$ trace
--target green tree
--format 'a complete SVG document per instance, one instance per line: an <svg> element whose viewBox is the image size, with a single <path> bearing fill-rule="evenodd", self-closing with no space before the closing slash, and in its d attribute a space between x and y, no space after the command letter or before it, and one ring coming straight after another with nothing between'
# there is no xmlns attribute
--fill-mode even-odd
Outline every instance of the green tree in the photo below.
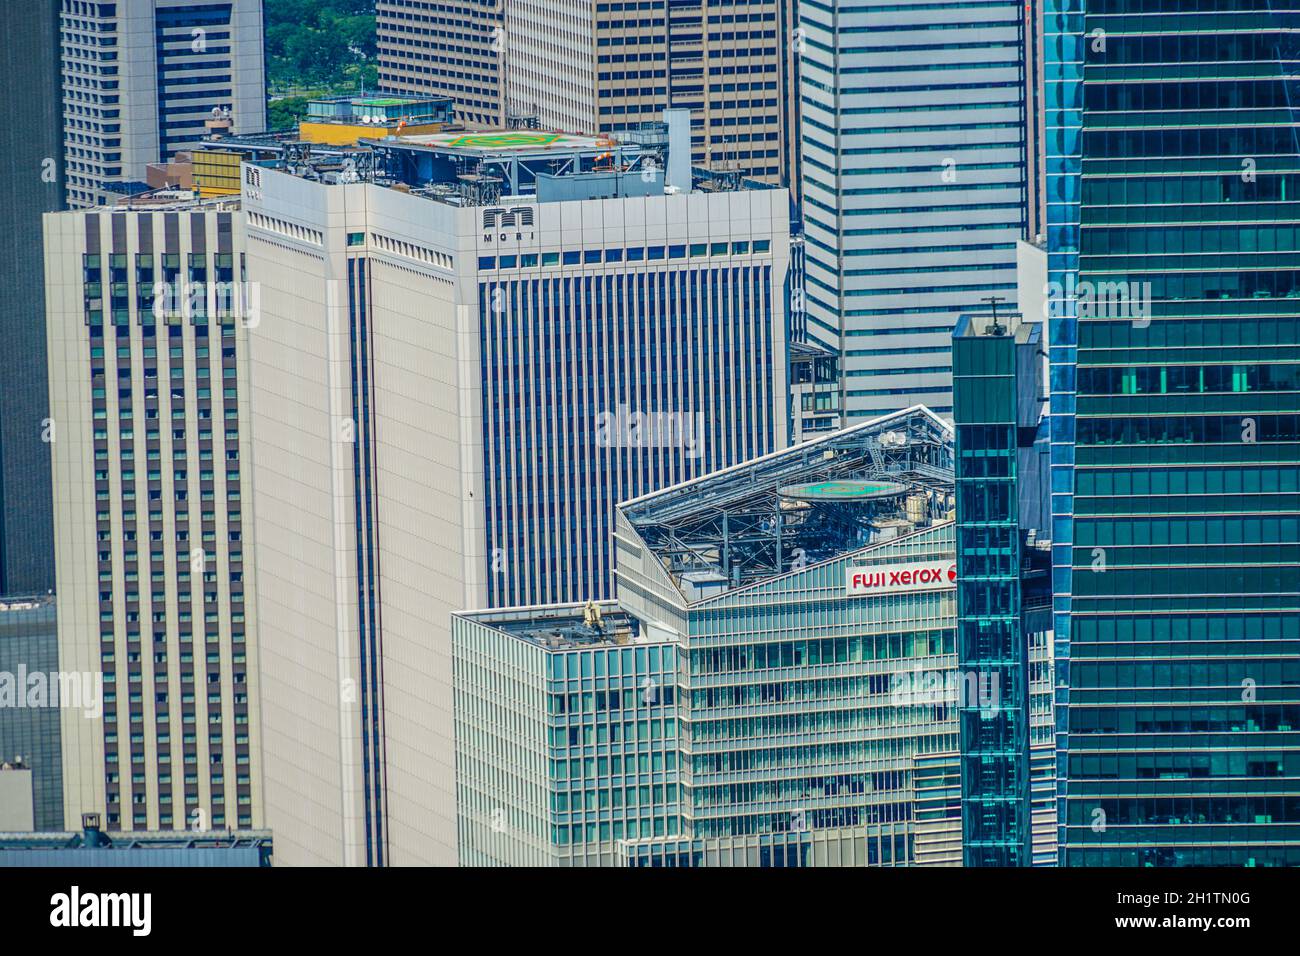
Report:
<svg viewBox="0 0 1300 956"><path fill-rule="evenodd" d="M267 70L271 90L316 91L322 94L351 92L363 82L373 87L377 73L375 62L377 54L375 16L375 0L265 0Z"/></svg>

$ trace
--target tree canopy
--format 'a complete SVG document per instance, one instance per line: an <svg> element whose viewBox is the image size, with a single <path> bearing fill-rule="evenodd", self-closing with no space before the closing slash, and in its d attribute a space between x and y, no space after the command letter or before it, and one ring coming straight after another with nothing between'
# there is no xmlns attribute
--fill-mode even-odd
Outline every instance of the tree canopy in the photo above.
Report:
<svg viewBox="0 0 1300 956"><path fill-rule="evenodd" d="M371 89L377 84L375 0L265 0L266 46L268 81L273 95L290 91L347 92L364 85Z"/></svg>

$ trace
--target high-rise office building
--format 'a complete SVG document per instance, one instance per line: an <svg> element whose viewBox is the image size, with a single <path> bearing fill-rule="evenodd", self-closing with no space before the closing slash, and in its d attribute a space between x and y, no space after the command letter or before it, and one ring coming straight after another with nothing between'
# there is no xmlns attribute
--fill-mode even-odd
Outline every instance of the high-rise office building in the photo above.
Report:
<svg viewBox="0 0 1300 956"><path fill-rule="evenodd" d="M110 203L113 196L143 191L147 165L170 159L176 148L204 135L206 123L219 115L224 129L233 132L262 132L266 123L262 1L253 0L64 0L61 21L64 150L68 205L78 209Z"/></svg>
<svg viewBox="0 0 1300 956"><path fill-rule="evenodd" d="M843 422L850 423L917 401L945 415L951 411L951 332L960 314L978 311L990 297L1014 300L1016 243L1027 230L1025 12L1024 2L899 4L886 0L833 0L801 6L802 163L808 335L840 355Z"/></svg>
<svg viewBox="0 0 1300 956"><path fill-rule="evenodd" d="M1046 164L1044 38L1044 0L1026 0L1024 7L1024 24L1022 36L1024 71L1024 93L1023 102L1026 137L1025 149L1027 202L1026 240L1041 246L1046 242Z"/></svg>
<svg viewBox="0 0 1300 956"><path fill-rule="evenodd" d="M493 127L506 125L505 78L506 39L503 8L507 0L378 0L376 6L379 83L386 92L450 97L455 103L457 116L461 121Z"/></svg>
<svg viewBox="0 0 1300 956"><path fill-rule="evenodd" d="M39 830L60 830L64 826L60 719L57 700L50 699L51 676L59 673L56 604L52 595L0 598L0 684L6 685L0 693L0 763L18 760L30 775L33 828ZM35 697L29 692L40 682L44 682L45 694Z"/></svg>
<svg viewBox="0 0 1300 956"><path fill-rule="evenodd" d="M666 2L592 2L588 0L504 0L508 103L512 113L533 119L544 128L586 133L621 133L655 119L666 107L690 109L692 124L691 160L695 165L735 169L747 176L786 185L795 178L797 123L796 71L799 60L791 0Z"/></svg>
<svg viewBox="0 0 1300 956"><path fill-rule="evenodd" d="M455 682L458 860L464 866L620 865L617 840L678 838L682 835L682 781L689 771L681 764L676 643L665 633L646 628L611 602L457 614L452 623ZM585 707L581 687L584 672L588 681ZM585 746L592 748L590 761L580 756Z"/></svg>
<svg viewBox="0 0 1300 956"><path fill-rule="evenodd" d="M995 712L1003 694L995 668L961 670L957 658L951 428L918 406L619 505L617 605L518 608L457 614L453 626L461 862L484 865L855 866L951 865L960 862L961 824L957 762L958 714L967 701ZM1046 674L1039 674L1034 691L1047 691Z"/></svg>
<svg viewBox="0 0 1300 956"><path fill-rule="evenodd" d="M1193 5L1161 0L1048 0L1049 271L1054 299L1050 322L1054 573L1062 864L1120 866L1294 865L1300 861L1300 523L1300 273L1292 201L1300 182L1294 95L1296 13L1259 0L1221 0Z"/></svg>
<svg viewBox="0 0 1300 956"><path fill-rule="evenodd" d="M1042 322L1013 313L963 315L953 334L957 567L959 573L957 656L959 667L997 674L1001 695L996 709L965 701L959 708L964 857L966 866L1028 866L1035 863L1032 743L1040 744L1043 757L1049 756L1051 725L1041 718L1051 713L1030 692L1031 683L1051 688L1044 659L1051 636L1050 545L1047 526L1047 439L1044 416ZM1043 801L1051 801L1050 779Z"/></svg>
<svg viewBox="0 0 1300 956"><path fill-rule="evenodd" d="M47 317L52 415L58 429L53 447L55 542L60 670L80 677L83 686L102 681L101 706L61 707L66 828L74 829L83 812L103 812L106 827L117 831L261 826L262 802L258 742L256 639L247 466L251 444L246 413L248 325L255 320L242 280L245 238L237 199L201 204L160 200L127 209L47 214L45 221Z"/></svg>
<svg viewBox="0 0 1300 956"><path fill-rule="evenodd" d="M788 198L781 189L693 177L664 127L658 149L534 131L438 134L385 140L370 153L322 150L321 171L287 172L245 165L250 277L260 285L263 318L253 342L258 551L269 822L282 860L356 864L452 863L456 852L451 703L450 613L468 607L599 600L612 594L611 530L615 503L784 446L787 440L783 292L788 256Z"/></svg>
<svg viewBox="0 0 1300 956"><path fill-rule="evenodd" d="M6 346L0 353L0 594L43 594L54 587L50 476L49 415L44 326L43 263L41 252L42 214L62 208L64 191L59 84L59 0L35 0L9 6L0 20L0 66L6 79L2 93L5 120L0 125L0 261L5 262L5 278L0 284L0 334Z"/></svg>

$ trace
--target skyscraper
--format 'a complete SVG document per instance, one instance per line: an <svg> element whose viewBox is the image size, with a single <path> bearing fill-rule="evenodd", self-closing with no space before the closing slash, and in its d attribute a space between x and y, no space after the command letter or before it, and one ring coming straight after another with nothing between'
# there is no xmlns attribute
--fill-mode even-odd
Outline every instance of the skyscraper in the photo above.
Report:
<svg viewBox="0 0 1300 956"><path fill-rule="evenodd" d="M5 278L0 284L0 334L6 346L0 351L0 595L46 593L54 584L50 475L49 408L44 327L43 262L41 254L42 214L62 207L64 190L59 89L59 0L36 0L10 6L0 20L0 55L6 80L2 94L5 120L0 125L0 261L5 262Z"/></svg>
<svg viewBox="0 0 1300 956"><path fill-rule="evenodd" d="M695 164L734 168L751 177L774 183L788 183L795 175L797 97L794 92L797 58L791 0L763 0L747 3L713 0L592 3L588 0L504 0L508 101L513 112L536 118L542 127L589 133L627 131L656 118L667 107L690 109L692 122L691 160Z"/></svg>
<svg viewBox="0 0 1300 956"><path fill-rule="evenodd" d="M449 615L465 607L600 600L612 593L612 524L616 502L785 445L787 441L783 293L788 254L788 199L784 190L692 177L683 147L661 127L657 149L535 131L455 132L382 141L372 153L328 153L294 173L245 165L244 195L250 220L249 275L261 288L263 317L253 340L259 583L270 821L281 860L360 864L453 863L456 850Z"/></svg>
<svg viewBox="0 0 1300 956"><path fill-rule="evenodd" d="M504 5L508 0L378 0L376 5L379 84L387 92L443 96L453 98L460 121L489 126L505 126L505 60Z"/></svg>
<svg viewBox="0 0 1300 956"><path fill-rule="evenodd" d="M76 209L105 204L115 195L142 191L146 165L170 159L176 148L202 136L215 111L228 111L231 132L262 132L266 124L262 0L118 0L114 3L65 0L61 20L64 132L68 204Z"/></svg>
<svg viewBox="0 0 1300 956"><path fill-rule="evenodd" d="M1025 156L1026 160L1027 217L1026 240L1042 245L1046 238L1046 171L1044 39L1044 0L1027 0L1024 6L1024 27L1022 37L1024 68L1024 119L1026 134Z"/></svg>
<svg viewBox="0 0 1300 956"><path fill-rule="evenodd" d="M882 0L835 0L801 6L802 157L808 335L840 355L844 423L850 423L917 401L944 415L951 411L951 331L961 313L978 311L990 296L1012 301L1015 294L1015 244L1027 231L1025 9L1023 2L898 4Z"/></svg>
<svg viewBox="0 0 1300 956"><path fill-rule="evenodd" d="M619 600L609 605L531 607L458 613L453 624L461 862L468 864L690 866L939 866L961 861L960 786L954 787L959 712L976 704L996 710L1002 693L998 668L961 669L957 662L954 542L951 430L940 418L917 406L621 504L617 528Z"/></svg>
<svg viewBox="0 0 1300 956"><path fill-rule="evenodd" d="M196 829L261 826L262 808L254 590L249 579L252 526L247 492L248 300L242 284L244 237L237 199L212 203L167 203L46 215L46 280L52 414L58 429L53 451L59 667L89 683L102 679L102 708L61 708L66 828L75 830L83 812L100 812L111 830Z"/></svg>
<svg viewBox="0 0 1300 956"><path fill-rule="evenodd" d="M1050 676L1043 669L1051 635L1049 542L1047 535L1047 438L1043 420L1041 323L1016 313L963 315L954 331L953 348L956 449L956 524L958 583L957 659L959 667L997 675L1001 695L992 709L976 701L964 701L959 709L964 856L966 866L1030 866L1034 861L1033 771L1030 745L1051 731L1045 719L1032 728L1036 701L1030 697L1031 680L1041 689Z"/></svg>
<svg viewBox="0 0 1300 956"><path fill-rule="evenodd" d="M1294 93L1296 14L1261 0L1221 0L1193 5L1157 0L1048 0L1049 271L1054 299L1050 324L1054 546L1062 863L1121 866L1292 865L1300 861L1300 473L1300 273L1292 201L1300 181Z"/></svg>

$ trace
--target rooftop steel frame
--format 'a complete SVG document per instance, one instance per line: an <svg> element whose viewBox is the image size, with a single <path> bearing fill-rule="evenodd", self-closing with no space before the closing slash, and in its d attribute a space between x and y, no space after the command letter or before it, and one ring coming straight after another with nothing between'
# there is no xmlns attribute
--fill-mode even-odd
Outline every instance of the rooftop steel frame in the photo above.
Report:
<svg viewBox="0 0 1300 956"><path fill-rule="evenodd" d="M909 521L906 502L898 498L803 501L782 494L780 489L803 483L836 480L890 480L910 489L905 497L924 495L926 515L946 517L953 495L953 432L949 424L922 406L915 406L620 505L621 513L682 589L684 581L707 581L728 589L754 583L867 546L875 536L884 539L883 525Z"/></svg>

